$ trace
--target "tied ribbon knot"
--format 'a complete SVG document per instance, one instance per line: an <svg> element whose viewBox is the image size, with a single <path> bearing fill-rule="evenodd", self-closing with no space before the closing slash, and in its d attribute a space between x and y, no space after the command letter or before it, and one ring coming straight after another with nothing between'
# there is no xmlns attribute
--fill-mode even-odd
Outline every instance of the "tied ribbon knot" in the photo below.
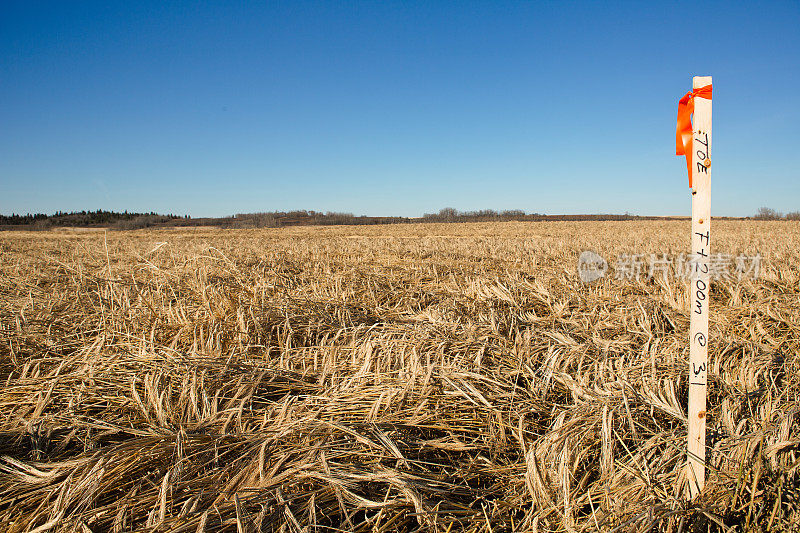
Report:
<svg viewBox="0 0 800 533"><path fill-rule="evenodd" d="M677 118L676 143L676 156L685 155L689 181L689 186L692 187L692 170L691 166L692 156L692 139L693 133L691 117L694 111L694 98L698 97L712 100L712 85L707 85L689 92L680 99Z"/></svg>

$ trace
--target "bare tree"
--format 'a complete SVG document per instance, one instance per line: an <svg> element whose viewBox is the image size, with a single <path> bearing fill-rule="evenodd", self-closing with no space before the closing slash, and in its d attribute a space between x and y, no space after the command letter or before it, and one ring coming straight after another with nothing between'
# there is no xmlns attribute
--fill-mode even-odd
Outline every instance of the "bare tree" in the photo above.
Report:
<svg viewBox="0 0 800 533"><path fill-rule="evenodd" d="M448 221L452 221L456 219L459 215L458 211L454 208L450 207L446 207L441 209L438 214L441 220Z"/></svg>
<svg viewBox="0 0 800 533"><path fill-rule="evenodd" d="M783 218L783 214L773 209L766 207L760 207L753 218L759 220L777 220Z"/></svg>

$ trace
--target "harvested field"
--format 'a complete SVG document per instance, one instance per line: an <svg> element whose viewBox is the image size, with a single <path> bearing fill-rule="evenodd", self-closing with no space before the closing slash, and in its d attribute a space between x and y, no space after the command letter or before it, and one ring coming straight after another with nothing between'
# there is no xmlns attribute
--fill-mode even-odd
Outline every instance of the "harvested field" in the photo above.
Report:
<svg viewBox="0 0 800 533"><path fill-rule="evenodd" d="M588 248L614 263L621 253L676 255L689 250L689 221L441 224L353 227L79 233L0 233L0 522L3 531L443 531L792 531L800 520L800 402L800 222L716 221L712 251L763 257L759 276L714 281L711 292L707 485L693 505L684 502L689 307L686 281L673 275L624 279L605 278L585 286L577 276L578 255Z"/></svg>

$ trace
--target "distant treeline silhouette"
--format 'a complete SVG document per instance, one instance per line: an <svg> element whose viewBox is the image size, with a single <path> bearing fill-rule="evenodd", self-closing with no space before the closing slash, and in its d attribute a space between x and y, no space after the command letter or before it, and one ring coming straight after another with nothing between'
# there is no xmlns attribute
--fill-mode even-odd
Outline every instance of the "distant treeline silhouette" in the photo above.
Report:
<svg viewBox="0 0 800 533"><path fill-rule="evenodd" d="M138 213L125 211L121 213L112 211L98 210L94 211L57 212L51 215L41 213L20 215L16 214L8 215L0 215L0 225L5 226L23 227L27 226L31 229L47 229L55 227L108 227L112 229L136 229L160 225L177 219L184 218L172 214L162 215L154 212L146 213Z"/></svg>
<svg viewBox="0 0 800 533"><path fill-rule="evenodd" d="M527 213L520 209L497 211L490 209L471 211L461 211L447 206L436 213L427 213L418 218L401 217L359 216L346 212L304 210L240 213L231 216L212 218L194 218L169 214L104 211L57 212L51 215L44 214L0 215L0 229L42 230L61 227L85 227L106 228L114 230L131 230L152 227L170 228L185 227L254 228L275 228L291 226L330 225L363 225L419 223L485 222L492 221L612 221L641 220L667 220L687 217L664 217L642 216L631 214L594 214L548 215L537 213ZM783 219L795 220L800 219L800 213L795 212L785 215L763 207L753 218L762 220Z"/></svg>
<svg viewBox="0 0 800 533"><path fill-rule="evenodd" d="M286 212L281 211L250 213L238 213L231 218L210 220L210 224L228 227L248 228L277 227L300 225L367 225L401 223L408 223L411 219L404 217L382 217L356 216L352 213L342 212L319 212L311 210L297 210Z"/></svg>
<svg viewBox="0 0 800 533"><path fill-rule="evenodd" d="M761 207L754 216L753 218L757 220L800 220L800 211L795 211L784 214L768 207Z"/></svg>
<svg viewBox="0 0 800 533"><path fill-rule="evenodd" d="M469 222L492 221L611 221L670 218L668 217L653 217L641 216L628 213L622 214L589 214L567 215L547 215L539 213L527 213L520 209L499 211L488 209L473 211L459 211L451 207L441 209L438 213L427 213L423 215L421 222Z"/></svg>
<svg viewBox="0 0 800 533"><path fill-rule="evenodd" d="M660 219L664 217L644 217L628 213L624 214L551 215L528 213L520 209L499 211L488 209L473 211L459 211L454 208L449 207L441 209L438 213L426 213L421 218L356 216L352 213L332 212L321 212L301 210L282 212L239 213L231 217L216 219L202 219L204 225L247 228L295 226L293 225L367 225L397 223L433 223L497 221L591 220L604 221L650 219ZM186 221L179 221L178 225L186 225Z"/></svg>
<svg viewBox="0 0 800 533"><path fill-rule="evenodd" d="M443 222L469 221L492 220L501 220L505 221L516 220L523 220L528 217L532 217L545 216L535 213L528 215L524 210L505 210L500 212L489 209L463 212L451 207L442 208L438 213L424 213L422 221Z"/></svg>

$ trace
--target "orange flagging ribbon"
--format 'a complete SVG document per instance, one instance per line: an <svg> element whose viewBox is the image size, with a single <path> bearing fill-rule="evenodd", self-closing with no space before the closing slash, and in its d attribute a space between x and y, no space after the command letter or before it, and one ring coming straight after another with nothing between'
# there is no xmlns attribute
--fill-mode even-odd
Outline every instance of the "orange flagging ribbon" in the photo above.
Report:
<svg viewBox="0 0 800 533"><path fill-rule="evenodd" d="M689 186L692 187L692 170L691 166L692 154L692 138L693 134L691 118L694 111L694 98L698 97L712 100L712 85L707 85L689 92L680 99L677 118L676 143L676 155L685 155L689 180Z"/></svg>

